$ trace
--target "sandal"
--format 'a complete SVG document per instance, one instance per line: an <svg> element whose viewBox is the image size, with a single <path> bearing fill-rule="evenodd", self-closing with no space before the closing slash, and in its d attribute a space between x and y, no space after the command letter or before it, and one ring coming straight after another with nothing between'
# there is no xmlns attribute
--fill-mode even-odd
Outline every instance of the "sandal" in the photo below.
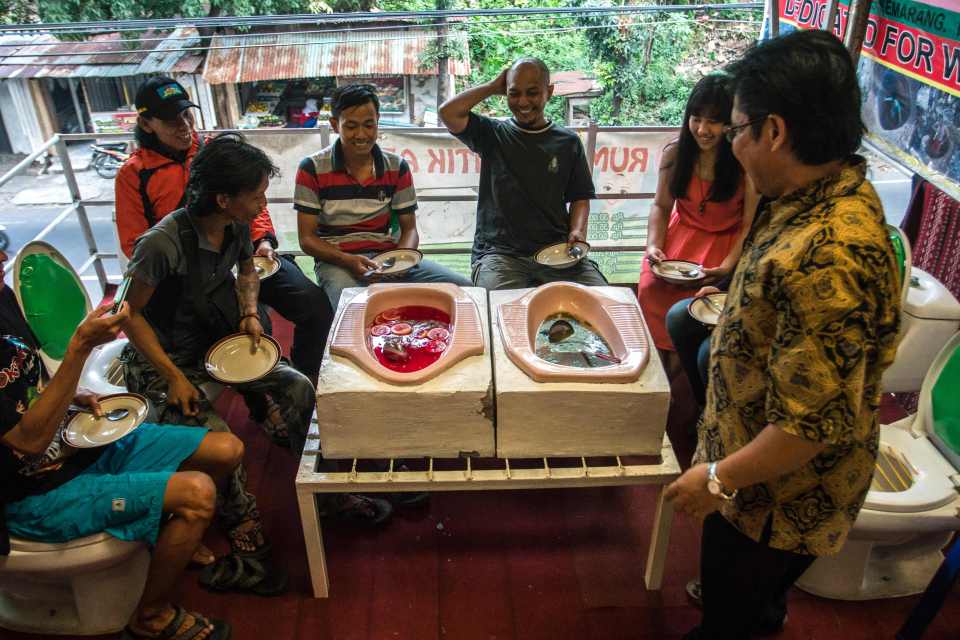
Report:
<svg viewBox="0 0 960 640"><path fill-rule="evenodd" d="M247 520L231 530L227 534L230 544L232 555L261 559L267 557L272 549L272 545L266 540L262 525L257 514L256 519Z"/></svg>
<svg viewBox="0 0 960 640"><path fill-rule="evenodd" d="M269 395L265 395L264 398L266 406L265 411L265 416L261 423L265 432L271 439L277 445L285 448L289 448L289 431L286 423L283 417L281 406Z"/></svg>
<svg viewBox="0 0 960 640"><path fill-rule="evenodd" d="M379 498L355 494L337 494L328 498L322 508L320 517L373 526L379 526L386 522L392 516L393 508L389 501Z"/></svg>
<svg viewBox="0 0 960 640"><path fill-rule="evenodd" d="M286 590L288 581L287 573L281 568L274 566L265 558L256 558L231 554L218 559L213 565L203 570L198 581L202 587L215 592L247 592L266 597L279 595Z"/></svg>
<svg viewBox="0 0 960 640"><path fill-rule="evenodd" d="M175 612L172 621L155 635L145 635L132 629L129 625L124 628L120 640L192 640L203 633L208 627L213 626L212 631L206 636L204 640L229 640L231 633L231 626L223 620L209 619L197 613L188 613L182 606L174 606ZM194 617L194 624L180 633L180 629L187 615Z"/></svg>

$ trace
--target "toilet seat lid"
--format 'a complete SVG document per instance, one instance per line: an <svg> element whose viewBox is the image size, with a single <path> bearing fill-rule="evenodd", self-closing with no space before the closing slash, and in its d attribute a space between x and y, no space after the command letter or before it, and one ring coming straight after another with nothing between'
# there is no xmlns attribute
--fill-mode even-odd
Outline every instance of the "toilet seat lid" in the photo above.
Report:
<svg viewBox="0 0 960 640"><path fill-rule="evenodd" d="M73 333L91 309L91 304L84 285L68 260L50 244L42 241L32 241L23 247L16 257L13 275L13 289L28 324L38 340L42 357L51 374L55 372L64 356Z"/></svg>

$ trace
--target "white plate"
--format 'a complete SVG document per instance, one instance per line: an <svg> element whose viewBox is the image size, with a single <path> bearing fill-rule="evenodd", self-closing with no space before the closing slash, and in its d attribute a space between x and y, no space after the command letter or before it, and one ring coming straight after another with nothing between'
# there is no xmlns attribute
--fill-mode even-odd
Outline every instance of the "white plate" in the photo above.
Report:
<svg viewBox="0 0 960 640"><path fill-rule="evenodd" d="M257 348L253 351L253 339L248 334L238 333L221 339L208 350L205 360L206 371L213 379L226 384L238 384L250 382L261 378L268 374L279 362L281 351L279 343L272 336L263 335Z"/></svg>
<svg viewBox="0 0 960 640"><path fill-rule="evenodd" d="M413 249L395 249L378 254L371 259L379 265L383 264L386 260L392 257L396 259L395 263L389 268L378 271L378 275L391 275L395 276L405 273L422 261L423 255L420 251Z"/></svg>
<svg viewBox="0 0 960 640"><path fill-rule="evenodd" d="M252 256L255 271L261 281L275 274L280 268L279 258L270 259L264 256ZM238 274L238 269L235 265L231 270L235 278Z"/></svg>
<svg viewBox="0 0 960 640"><path fill-rule="evenodd" d="M727 295L726 293L713 293L705 296L695 298L688 306L688 312L690 316L707 326L714 326L718 324L721 313L717 308L723 310Z"/></svg>
<svg viewBox="0 0 960 640"><path fill-rule="evenodd" d="M575 264L587 256L590 251L590 245L585 242L576 242L573 246L581 248L582 254L578 257L571 256L568 252L568 243L560 242L543 248L535 254L534 259L537 263L555 268L563 268L571 266Z"/></svg>
<svg viewBox="0 0 960 640"><path fill-rule="evenodd" d="M263 256L253 256L253 261L255 269L260 280L263 280L275 274L280 268L279 258L270 258Z"/></svg>
<svg viewBox="0 0 960 640"><path fill-rule="evenodd" d="M63 438L66 443L76 448L94 448L104 446L120 439L138 427L145 420L148 410L148 403L142 395L129 393L101 396L98 400L104 413L119 409L126 409L130 413L121 420L111 421L105 417L97 418L91 414L79 412L68 422L63 432Z"/></svg>
<svg viewBox="0 0 960 640"><path fill-rule="evenodd" d="M702 266L692 262L680 260L667 260L651 264L651 270L655 276L671 284L686 285L693 284L701 280L705 277ZM691 270L697 270L697 275L685 275L680 271L689 271Z"/></svg>

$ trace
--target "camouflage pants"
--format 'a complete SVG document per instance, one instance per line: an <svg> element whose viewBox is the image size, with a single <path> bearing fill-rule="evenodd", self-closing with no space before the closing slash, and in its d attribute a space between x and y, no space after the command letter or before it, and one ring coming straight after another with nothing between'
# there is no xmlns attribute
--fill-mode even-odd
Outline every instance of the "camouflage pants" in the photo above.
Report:
<svg viewBox="0 0 960 640"><path fill-rule="evenodd" d="M148 397L156 410L156 423L204 427L216 432L230 432L228 425L216 412L203 390L204 385L214 382L206 373L201 362L191 366L175 356L170 357L185 376L201 393L198 416L184 416L178 407L167 403L168 383L137 350L128 344L123 353L125 383L129 391ZM272 372L260 380L236 386L236 390L245 394L269 394L281 408L281 414L288 431L291 450L298 458L303 449L314 408L315 394L313 386L307 378L285 362L281 362ZM259 520L256 498L246 490L246 470L241 464L231 477L227 489L218 496L217 515L220 523L227 531L252 518Z"/></svg>

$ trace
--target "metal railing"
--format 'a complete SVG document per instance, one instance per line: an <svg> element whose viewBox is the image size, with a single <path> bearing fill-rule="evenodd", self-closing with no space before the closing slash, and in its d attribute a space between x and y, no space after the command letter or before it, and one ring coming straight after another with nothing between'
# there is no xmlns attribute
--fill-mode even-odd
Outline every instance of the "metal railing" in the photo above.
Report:
<svg viewBox="0 0 960 640"><path fill-rule="evenodd" d="M33 240L41 240L75 212L90 256L75 270L81 276L93 267L101 288L104 293L109 282L103 260L119 258L117 251L100 251L87 214L87 207L115 205L115 199L83 198L68 151L67 142L81 141L132 140L133 136L128 133L107 134L56 134L16 165L0 178L0 186L26 171L34 162L54 150L62 168L71 200ZM587 136L584 142L589 165L593 172L598 134L606 132L637 133L660 133L677 131L678 127L602 127L592 124L586 127L570 127L574 131ZM254 129L232 130L253 138L264 136L318 136L321 147L329 146L333 133L328 125L313 129ZM423 193L417 195L420 202L465 202L477 200L477 194L437 195ZM380 131L385 134L395 132L407 135L430 134L449 134L445 128L380 127ZM597 200L646 200L655 197L653 192L628 192L624 193L597 194ZM642 245L619 245L610 247L595 246L593 252L618 252L641 251L646 247ZM432 248L428 246L423 249L425 254L467 254L470 249L446 248ZM268 204L292 204L293 197L270 197ZM201 135L224 133L228 130L200 131ZM300 250L283 251L295 255L306 255Z"/></svg>

